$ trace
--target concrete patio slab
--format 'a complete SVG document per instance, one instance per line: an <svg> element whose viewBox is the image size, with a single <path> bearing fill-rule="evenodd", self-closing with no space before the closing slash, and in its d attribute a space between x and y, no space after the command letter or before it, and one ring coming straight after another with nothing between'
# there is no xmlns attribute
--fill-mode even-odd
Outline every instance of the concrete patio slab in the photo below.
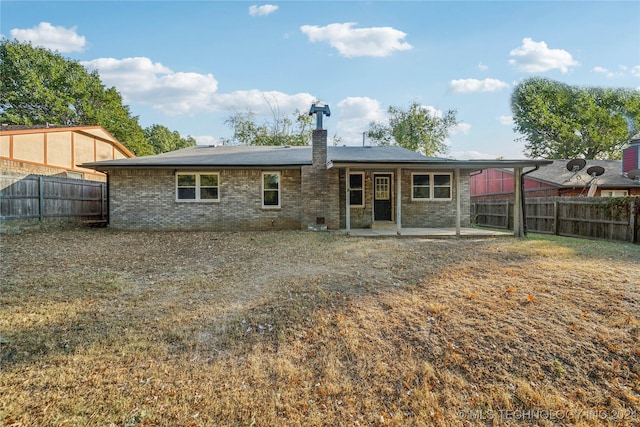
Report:
<svg viewBox="0 0 640 427"><path fill-rule="evenodd" d="M351 229L348 234L355 237L417 237L440 238L456 238L456 228L402 228L399 233L394 229L378 229L372 228L370 229ZM460 228L460 238L504 237L513 237L513 231L501 231L473 228ZM341 231L346 233L346 229Z"/></svg>

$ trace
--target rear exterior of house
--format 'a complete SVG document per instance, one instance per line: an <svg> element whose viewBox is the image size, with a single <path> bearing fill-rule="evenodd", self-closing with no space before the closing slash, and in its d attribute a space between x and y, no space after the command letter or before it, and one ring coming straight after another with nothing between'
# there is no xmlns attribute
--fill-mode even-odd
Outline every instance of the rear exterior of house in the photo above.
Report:
<svg viewBox="0 0 640 427"><path fill-rule="evenodd" d="M109 207L109 226L120 229L143 230L284 230L374 228L433 228L468 227L470 223L470 173L488 167L512 167L520 171L522 167L546 164L550 161L462 161L429 157L398 147L327 147L327 131L319 128L313 131L312 145L303 147L211 146L197 146L154 156L85 163L81 166L106 173L108 177Z"/></svg>
<svg viewBox="0 0 640 427"><path fill-rule="evenodd" d="M470 225L469 202L469 171L460 171L455 176L455 167L445 160L428 158L398 147L326 147L326 130L316 130L312 147L214 147L198 146L162 155L136 159L131 162L98 162L91 166L108 173L110 226L119 229L232 230L334 229L355 228L370 228L380 224L407 227L455 227L457 192L466 195L460 203L461 226ZM438 166L429 167L429 161Z"/></svg>

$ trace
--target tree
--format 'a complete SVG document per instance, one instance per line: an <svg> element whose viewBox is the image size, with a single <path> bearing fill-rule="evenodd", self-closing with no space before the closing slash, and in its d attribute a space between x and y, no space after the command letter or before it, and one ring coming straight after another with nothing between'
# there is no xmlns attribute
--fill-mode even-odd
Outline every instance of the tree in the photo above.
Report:
<svg viewBox="0 0 640 427"><path fill-rule="evenodd" d="M366 133L368 137L379 145L391 145L396 144L406 149L420 152L427 156L434 156L438 154L446 154L448 149L444 142L449 134L449 130L458 123L455 110L449 110L442 114L436 113L414 101L407 110L394 106L390 106L387 111L388 119L388 125L380 122L371 122Z"/></svg>
<svg viewBox="0 0 640 427"><path fill-rule="evenodd" d="M136 155L144 155L153 154L153 149L145 139L143 130L138 123L138 117L130 115L129 107L123 104L121 96L114 87L105 88L96 71L89 73L79 62L67 59L46 49L17 41L1 40L0 45L0 122L8 124L25 125L102 126L120 141Z"/></svg>
<svg viewBox="0 0 640 427"><path fill-rule="evenodd" d="M640 126L640 92L632 89L624 89L572 86L540 77L533 77L523 81L514 88L511 99L511 107L515 126L513 130L523 135L519 140L525 141L525 156L532 158L565 159L579 158L590 159L620 159L622 150Z"/></svg>
<svg viewBox="0 0 640 427"><path fill-rule="evenodd" d="M186 139L181 137L177 131L171 131L164 126L156 124L147 127L144 131L145 137L153 148L156 154L172 151L196 145L196 140L192 137L188 135Z"/></svg>
<svg viewBox="0 0 640 427"><path fill-rule="evenodd" d="M262 124L257 124L254 113L250 111L243 113L238 112L229 117L225 122L233 131L232 139L228 139L224 142L246 145L269 146L276 146L285 145L296 146L309 145L312 138L312 117L297 110L289 115L284 115L280 114L279 110L272 108L274 118L272 122L266 122Z"/></svg>

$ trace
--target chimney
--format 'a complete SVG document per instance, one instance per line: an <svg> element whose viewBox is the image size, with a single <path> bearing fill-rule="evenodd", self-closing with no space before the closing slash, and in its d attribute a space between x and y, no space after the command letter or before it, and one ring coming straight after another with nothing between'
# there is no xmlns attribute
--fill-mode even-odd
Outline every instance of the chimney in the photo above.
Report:
<svg viewBox="0 0 640 427"><path fill-rule="evenodd" d="M330 110L328 105L317 104L313 103L308 114L311 115L316 114L316 129L313 130L312 139L312 166L317 169L322 169L326 168L327 158L327 131L322 128L323 119L323 115L330 116Z"/></svg>
<svg viewBox="0 0 640 427"><path fill-rule="evenodd" d="M327 130L321 129L314 129L312 136L312 164L314 168L322 169L326 168L327 158Z"/></svg>

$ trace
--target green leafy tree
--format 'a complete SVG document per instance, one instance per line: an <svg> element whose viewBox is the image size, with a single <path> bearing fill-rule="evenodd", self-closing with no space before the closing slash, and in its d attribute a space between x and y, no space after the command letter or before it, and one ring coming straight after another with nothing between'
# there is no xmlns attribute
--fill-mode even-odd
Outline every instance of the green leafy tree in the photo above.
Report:
<svg viewBox="0 0 640 427"><path fill-rule="evenodd" d="M532 158L565 159L577 158L592 159L620 159L622 150L640 126L640 91L630 89L572 86L540 77L534 77L522 81L514 89L511 99L511 107L515 125L514 130L523 135L519 140L525 141L525 156Z"/></svg>
<svg viewBox="0 0 640 427"><path fill-rule="evenodd" d="M155 124L145 128L144 134L156 154L172 151L196 145L196 141L193 137L189 136L183 139L177 131L171 131L165 126Z"/></svg>
<svg viewBox="0 0 640 427"><path fill-rule="evenodd" d="M40 47L35 47L30 44L17 41L1 40L0 45L0 121L7 124L24 125L42 125L47 124L67 126L102 126L120 141L136 155L144 155L153 154L153 149L147 141L136 116L132 116L127 105L123 105L121 95L113 88L105 88L97 72L89 72L79 63Z"/></svg>
<svg viewBox="0 0 640 427"><path fill-rule="evenodd" d="M288 115L282 115L278 111L271 109L274 113L273 121L260 124L256 123L255 113L249 111L244 113L238 112L229 117L225 122L233 131L233 137L223 142L245 145L268 146L276 146L285 145L296 146L309 145L312 137L312 117L298 110Z"/></svg>
<svg viewBox="0 0 640 427"><path fill-rule="evenodd" d="M379 145L398 145L408 150L420 152L428 157L448 153L448 148L444 142L448 136L451 128L458 124L455 110L449 110L442 114L436 114L414 101L407 110L394 106L390 106L387 111L388 119L388 125L380 122L371 122L366 133L367 137Z"/></svg>

